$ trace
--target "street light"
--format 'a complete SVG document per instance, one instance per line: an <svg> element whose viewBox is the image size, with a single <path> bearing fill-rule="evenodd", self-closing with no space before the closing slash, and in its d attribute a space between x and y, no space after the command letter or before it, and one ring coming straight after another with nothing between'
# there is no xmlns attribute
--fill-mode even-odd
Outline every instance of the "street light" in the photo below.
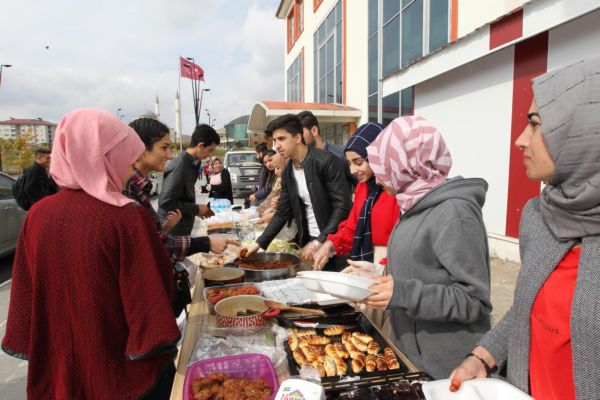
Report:
<svg viewBox="0 0 600 400"><path fill-rule="evenodd" d="M2 69L4 67L8 68L12 67L12 65L4 64L0 64L0 85L1 85Z"/></svg>
<svg viewBox="0 0 600 400"><path fill-rule="evenodd" d="M200 99L200 103L198 109L198 110L202 110L201 109L203 94L206 91L207 92L211 90L210 88L203 88L201 91ZM210 118L209 121L210 123Z"/></svg>
<svg viewBox="0 0 600 400"><path fill-rule="evenodd" d="M211 126L212 126L211 123L211 118L209 109L206 108L205 110L207 114L208 118L208 125Z"/></svg>

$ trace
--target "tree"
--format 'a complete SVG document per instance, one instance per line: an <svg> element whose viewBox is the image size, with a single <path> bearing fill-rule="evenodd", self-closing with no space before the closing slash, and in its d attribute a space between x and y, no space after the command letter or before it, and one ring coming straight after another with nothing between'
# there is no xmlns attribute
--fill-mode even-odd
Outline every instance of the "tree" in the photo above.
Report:
<svg viewBox="0 0 600 400"><path fill-rule="evenodd" d="M34 159L34 149L32 144L34 135L32 128L27 128L26 133L20 133L16 138L11 140L11 149L15 155L15 165L18 169L20 173L26 168L32 164Z"/></svg>

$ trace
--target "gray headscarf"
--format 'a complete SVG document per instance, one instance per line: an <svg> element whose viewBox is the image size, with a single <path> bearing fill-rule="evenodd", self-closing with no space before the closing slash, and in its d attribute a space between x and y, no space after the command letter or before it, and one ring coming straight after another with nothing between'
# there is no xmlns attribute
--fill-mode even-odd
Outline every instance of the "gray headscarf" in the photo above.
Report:
<svg viewBox="0 0 600 400"><path fill-rule="evenodd" d="M533 91L542 124L541 128L544 141L556 166L555 171L541 195L541 209L543 217L553 234L560 240L575 239L590 235L600 234L600 58L592 58L545 74L533 80Z"/></svg>

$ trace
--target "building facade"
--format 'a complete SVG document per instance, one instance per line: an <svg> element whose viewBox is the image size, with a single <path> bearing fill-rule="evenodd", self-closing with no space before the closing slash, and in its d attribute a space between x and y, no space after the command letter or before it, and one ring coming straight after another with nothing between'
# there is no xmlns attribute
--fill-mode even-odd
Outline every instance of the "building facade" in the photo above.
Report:
<svg viewBox="0 0 600 400"><path fill-rule="evenodd" d="M518 261L518 227L522 208L528 199L540 194L541 186L526 177L521 155L513 143L524 127L527 112L532 100L531 79L550 70L584 59L600 55L600 0L313 0L281 0L276 16L287 22L285 62L286 100L342 104L361 110L360 123L375 121L386 123L399 115L418 114L428 119L442 132L453 157L452 176L483 177L489 184L484 216L493 254Z"/></svg>
<svg viewBox="0 0 600 400"><path fill-rule="evenodd" d="M31 132L32 136L30 143L35 146L44 145L51 145L53 141L56 128L56 124L44 120L40 118L34 119L18 119L12 118L5 121L0 121L0 139L15 139L21 135Z"/></svg>
<svg viewBox="0 0 600 400"><path fill-rule="evenodd" d="M227 140L231 141L232 145L231 147L248 147L250 144L248 133L248 125L249 115L245 115L235 119L231 121L225 125L226 135Z"/></svg>

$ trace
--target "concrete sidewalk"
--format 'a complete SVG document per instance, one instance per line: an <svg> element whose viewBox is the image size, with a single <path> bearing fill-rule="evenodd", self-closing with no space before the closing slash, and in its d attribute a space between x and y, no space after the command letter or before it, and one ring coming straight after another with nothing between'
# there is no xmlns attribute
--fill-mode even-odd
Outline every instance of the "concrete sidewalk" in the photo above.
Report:
<svg viewBox="0 0 600 400"><path fill-rule="evenodd" d="M492 322L494 326L508 309L512 303L514 287L520 265L517 263L496 259L492 259L492 303L494 308L492 314ZM0 350L0 399L25 400L26 396L25 390L26 386L27 370L27 362L11 357ZM3 337L5 331L11 284L9 283L0 288L0 337Z"/></svg>

